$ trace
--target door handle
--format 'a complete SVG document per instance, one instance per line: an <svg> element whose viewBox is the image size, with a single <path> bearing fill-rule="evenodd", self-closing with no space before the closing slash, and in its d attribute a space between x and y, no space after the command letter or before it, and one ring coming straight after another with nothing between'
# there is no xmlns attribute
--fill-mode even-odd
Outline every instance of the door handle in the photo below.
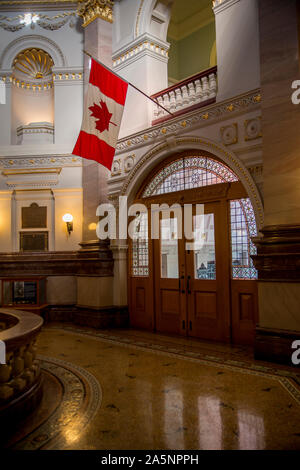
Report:
<svg viewBox="0 0 300 470"><path fill-rule="evenodd" d="M181 280L185 281L184 280L184 276L180 276L182 277L179 277L179 292L180 290L183 295L185 292L185 291L183 288L181 291ZM184 283L183 284L184 286Z"/></svg>
<svg viewBox="0 0 300 470"><path fill-rule="evenodd" d="M188 294L191 294L190 286L190 282L191 276L188 276L187 279L187 290Z"/></svg>

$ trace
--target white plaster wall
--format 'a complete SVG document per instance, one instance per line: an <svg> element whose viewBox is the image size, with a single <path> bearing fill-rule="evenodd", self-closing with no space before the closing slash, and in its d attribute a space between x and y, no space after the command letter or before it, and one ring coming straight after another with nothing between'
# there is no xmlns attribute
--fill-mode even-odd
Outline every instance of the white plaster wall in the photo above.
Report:
<svg viewBox="0 0 300 470"><path fill-rule="evenodd" d="M5 83L4 87L5 91L4 90L5 96L5 102L0 105L0 145L10 145L11 141L11 113L12 107L11 103L12 99L12 85L9 83Z"/></svg>
<svg viewBox="0 0 300 470"><path fill-rule="evenodd" d="M15 145L17 144L17 135L16 130L19 125L27 125L34 122L48 122L52 124L54 123L54 93L53 89L41 91L42 92L28 90L19 88L15 85L12 85L12 98L11 143Z"/></svg>
<svg viewBox="0 0 300 470"><path fill-rule="evenodd" d="M114 17L115 19L113 25L113 53L127 44L134 40L134 37L138 13L141 2L141 0L116 0L114 6Z"/></svg>
<svg viewBox="0 0 300 470"><path fill-rule="evenodd" d="M121 68L116 68L119 74L128 81L132 83L148 95L148 96L167 87L168 85L167 60L153 56L146 53L136 60L129 63L125 66ZM119 137L119 139L137 132L150 126L152 118L153 103L139 92L129 86Z"/></svg>
<svg viewBox="0 0 300 470"><path fill-rule="evenodd" d="M260 86L260 62L259 39L258 9L257 0L226 0L215 8L216 32L216 41L218 72L218 91L217 100L221 101L256 88Z"/></svg>
<svg viewBox="0 0 300 470"><path fill-rule="evenodd" d="M68 145L70 150L68 151L72 152L81 127L83 107L83 83L73 83L69 81L61 82L55 82L54 89L54 97L55 95L54 103L55 115L54 119L55 131L55 145Z"/></svg>

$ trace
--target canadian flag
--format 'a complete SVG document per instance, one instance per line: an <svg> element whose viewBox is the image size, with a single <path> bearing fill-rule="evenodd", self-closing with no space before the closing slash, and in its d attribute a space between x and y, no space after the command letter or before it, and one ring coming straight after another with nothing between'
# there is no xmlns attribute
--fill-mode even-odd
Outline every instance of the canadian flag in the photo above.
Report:
<svg viewBox="0 0 300 470"><path fill-rule="evenodd" d="M113 160L122 118L126 97L128 87L128 83L124 81L91 58L91 68L88 88L86 96L81 130L72 154L96 161L111 170Z"/></svg>

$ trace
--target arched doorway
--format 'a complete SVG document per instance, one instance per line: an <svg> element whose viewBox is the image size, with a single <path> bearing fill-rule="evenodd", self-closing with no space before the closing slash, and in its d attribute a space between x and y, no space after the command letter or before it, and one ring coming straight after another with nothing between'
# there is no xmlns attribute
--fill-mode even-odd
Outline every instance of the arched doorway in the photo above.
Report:
<svg viewBox="0 0 300 470"><path fill-rule="evenodd" d="M135 202L145 204L147 212L136 217L137 236L130 241L129 258L129 300L131 325L135 327L205 339L230 342L237 344L252 344L254 337L254 329L258 319L256 273L251 257L256 251L250 238L257 235L255 216L251 202L244 187L233 170L207 151L185 151L163 161L145 180L136 196ZM197 236L197 242L192 244L185 223L190 215L191 229ZM175 205L171 211L162 210L161 204ZM153 227L154 219L158 222L156 235ZM182 237L179 236L183 225Z"/></svg>

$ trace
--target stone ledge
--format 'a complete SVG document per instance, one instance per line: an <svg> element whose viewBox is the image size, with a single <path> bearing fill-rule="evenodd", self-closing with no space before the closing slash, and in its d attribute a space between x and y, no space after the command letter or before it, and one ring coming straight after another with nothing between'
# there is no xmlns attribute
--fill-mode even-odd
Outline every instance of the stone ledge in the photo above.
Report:
<svg viewBox="0 0 300 470"><path fill-rule="evenodd" d="M121 307L115 306L93 309L88 307L72 305L65 306L53 305L48 307L45 316L45 320L46 324L52 322L70 322L77 325L91 327L96 329L117 328L125 328L129 326L129 315L127 306Z"/></svg>
<svg viewBox="0 0 300 470"><path fill-rule="evenodd" d="M300 340L300 332L294 331L273 329L260 327L256 328L254 351L254 355L255 359L283 364L293 367L300 367L293 364L291 358L292 355L295 350L291 348L293 341Z"/></svg>

